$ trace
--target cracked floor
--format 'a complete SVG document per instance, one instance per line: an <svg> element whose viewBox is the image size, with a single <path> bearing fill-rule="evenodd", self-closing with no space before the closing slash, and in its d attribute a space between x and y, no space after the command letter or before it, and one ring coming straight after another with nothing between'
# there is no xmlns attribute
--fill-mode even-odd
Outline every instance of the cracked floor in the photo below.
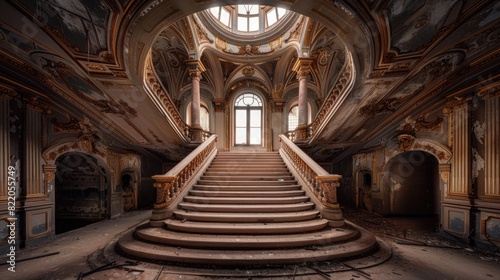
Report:
<svg viewBox="0 0 500 280"><path fill-rule="evenodd" d="M280 267L236 268L226 269L210 267L197 267L177 266L169 264L152 264L143 262L133 263L113 252L113 242L123 233L148 220L151 211L136 211L127 213L117 218L96 223L58 235L51 240L37 246L19 250L17 254L16 272L7 271L7 265L0 266L0 279L110 279L142 279L147 280L184 279L347 279L494 279L500 279L500 252L479 252L465 244L452 239L446 239L437 234L437 222L434 218L400 217L385 217L364 211L344 208L344 215L346 219L375 233L385 247L379 254L368 258L339 262L321 262L310 264L289 265ZM105 265L105 269L84 275L97 267Z"/></svg>

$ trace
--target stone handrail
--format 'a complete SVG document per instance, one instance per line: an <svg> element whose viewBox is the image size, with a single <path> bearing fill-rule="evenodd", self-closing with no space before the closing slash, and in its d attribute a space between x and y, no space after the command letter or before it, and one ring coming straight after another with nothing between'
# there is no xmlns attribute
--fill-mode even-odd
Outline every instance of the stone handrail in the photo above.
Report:
<svg viewBox="0 0 500 280"><path fill-rule="evenodd" d="M313 201L315 202L323 217L329 220L331 226L339 227L344 224L340 207L337 201L337 189L340 185L341 175L334 174L330 174L320 166L296 145L284 135L280 135L280 142L281 144L279 152L286 164L297 179L303 185Z"/></svg>
<svg viewBox="0 0 500 280"><path fill-rule="evenodd" d="M205 141L174 167L165 174L152 176L155 181L154 185L157 189L157 195L152 216L151 223L153 226L158 221L160 225L163 220L171 216L173 211L182 198L183 195L201 174L215 156L217 152L216 145L217 135L212 135Z"/></svg>

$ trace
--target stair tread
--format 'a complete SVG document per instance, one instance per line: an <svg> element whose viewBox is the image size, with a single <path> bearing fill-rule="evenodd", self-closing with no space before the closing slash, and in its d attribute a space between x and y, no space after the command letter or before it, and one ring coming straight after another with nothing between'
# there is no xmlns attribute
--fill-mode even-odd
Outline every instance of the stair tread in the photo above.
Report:
<svg viewBox="0 0 500 280"><path fill-rule="evenodd" d="M210 197L194 196L188 195L184 197L184 201L196 202L203 203L235 203L254 204L267 203L276 204L297 203L306 201L310 200L308 196L279 197Z"/></svg>
<svg viewBox="0 0 500 280"><path fill-rule="evenodd" d="M191 248L152 243L134 239L132 232L127 234L119 240L118 245L122 252L137 257L160 261L170 261L189 264L221 265L226 266L255 265L284 264L294 264L298 263L336 260L360 255L372 251L377 245L376 237L365 230L359 229L361 234L359 238L348 240L344 242L329 244L323 244L315 247L312 251L310 247L285 249L281 248L271 249L264 249L260 248L240 250L235 250L230 248L214 250L210 248Z"/></svg>
<svg viewBox="0 0 500 280"><path fill-rule="evenodd" d="M328 220L324 219L318 219L293 222L274 222L268 223L262 222L248 223L226 222L210 222L167 219L164 223L170 229L176 231L196 233L240 234L275 234L309 232L321 229L328 225Z"/></svg>
<svg viewBox="0 0 500 280"><path fill-rule="evenodd" d="M218 196L235 197L263 197L267 196L274 197L299 196L304 194L305 191L301 190L296 190L274 191L254 191L250 190L232 191L228 191L214 190L210 191L194 190L189 190L189 194L193 196L197 196L214 197Z"/></svg>
<svg viewBox="0 0 500 280"><path fill-rule="evenodd" d="M178 209L174 211L174 215L179 219L206 221L233 221L237 220L239 222L272 222L276 221L280 222L291 221L297 221L307 219L315 219L319 214L319 210L308 209L301 211L279 212L264 213L258 212L245 212L241 213L227 212L211 212L189 211Z"/></svg>
<svg viewBox="0 0 500 280"><path fill-rule="evenodd" d="M312 208L315 206L313 202L308 202L288 204L267 204L267 205L249 204L202 204L186 202L182 202L178 205L183 209L188 210L192 210L208 212L218 212L222 211L227 212L266 212L277 211L281 212L298 211Z"/></svg>
<svg viewBox="0 0 500 280"><path fill-rule="evenodd" d="M138 237L149 242L154 242L162 244L168 244L181 246L194 247L221 248L247 248L251 249L262 248L288 248L302 246L320 245L330 243L344 241L353 238L357 235L358 231L354 229L334 229L328 227L317 231L297 234L275 235L264 235L226 234L222 235L193 233L170 231L163 228L146 228L137 230Z"/></svg>

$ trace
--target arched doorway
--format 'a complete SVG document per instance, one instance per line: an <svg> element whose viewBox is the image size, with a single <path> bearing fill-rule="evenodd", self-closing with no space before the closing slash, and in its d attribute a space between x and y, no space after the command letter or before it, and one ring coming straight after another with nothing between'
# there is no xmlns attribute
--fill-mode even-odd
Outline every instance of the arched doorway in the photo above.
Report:
<svg viewBox="0 0 500 280"><path fill-rule="evenodd" d="M234 104L235 127L234 140L235 146L239 145L244 146L261 146L262 144L263 116L262 118L263 107L261 98L255 94L251 93L244 93L237 97Z"/></svg>
<svg viewBox="0 0 500 280"><path fill-rule="evenodd" d="M134 173L132 172L127 172L122 174L121 179L121 187L123 202L123 211L129 211L137 209L137 191Z"/></svg>
<svg viewBox="0 0 500 280"><path fill-rule="evenodd" d="M372 202L372 175L371 171L367 170L362 170L357 173L357 190L358 194L357 199L357 207L364 210L373 211Z"/></svg>
<svg viewBox="0 0 500 280"><path fill-rule="evenodd" d="M97 159L84 153L72 152L68 152L57 158L56 163L57 168L55 182L55 202L56 234L76 229L101 220L105 219L107 212L107 192L109 181L106 169Z"/></svg>
<svg viewBox="0 0 500 280"><path fill-rule="evenodd" d="M397 215L437 215L439 212L439 167L437 159L431 154L423 151L408 151L397 155L390 160L387 165L387 170L389 171L390 213Z"/></svg>

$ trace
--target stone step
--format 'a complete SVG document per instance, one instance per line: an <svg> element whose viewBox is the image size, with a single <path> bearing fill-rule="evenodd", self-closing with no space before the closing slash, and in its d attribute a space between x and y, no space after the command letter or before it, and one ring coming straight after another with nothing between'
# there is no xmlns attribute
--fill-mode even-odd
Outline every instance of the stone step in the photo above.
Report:
<svg viewBox="0 0 500 280"><path fill-rule="evenodd" d="M283 178L280 176L290 176L291 174L288 170L282 171L267 170L263 171L249 171L243 170L238 172L238 175L251 176L273 176L276 178ZM207 176L229 176L234 173L227 171L213 171L209 169L202 175Z"/></svg>
<svg viewBox="0 0 500 280"><path fill-rule="evenodd" d="M312 247L296 248L284 249L280 247L273 249L258 248L254 249L236 250L232 248L224 249L198 248L194 248L175 246L171 246L134 239L133 231L125 235L119 240L117 245L120 251L130 256L157 261L167 261L177 263L182 263L188 265L199 265L238 266L257 266L274 265L297 264L309 262L328 261L339 260L358 256L369 253L377 248L377 242L375 236L365 230L355 227L361 233L354 238L339 242L328 243ZM286 242L286 236L282 236L276 235L276 239Z"/></svg>
<svg viewBox="0 0 500 280"><path fill-rule="evenodd" d="M211 180L215 181L223 179L227 181L272 181L270 182L276 181L280 181L284 180L286 181L290 181L294 180L294 177L290 175L284 176L268 176L262 175L256 176L234 175L228 174L224 176L208 176L204 175L200 177L200 180Z"/></svg>
<svg viewBox="0 0 500 280"><path fill-rule="evenodd" d="M188 221L172 219L165 220L165 224L169 230L194 233L215 234L244 234L248 235L259 234L294 234L308 232L323 229L328 225L328 221L325 219L319 219L295 222L273 223L226 223L206 222Z"/></svg>
<svg viewBox="0 0 500 280"><path fill-rule="evenodd" d="M304 196L305 191L301 190L283 191L210 191L194 190L190 190L189 193L191 196L214 197L283 197L300 196Z"/></svg>
<svg viewBox="0 0 500 280"><path fill-rule="evenodd" d="M309 196L284 197L205 197L191 196L189 195L184 197L184 201L188 202L204 204L266 204L286 204L299 203L309 201Z"/></svg>
<svg viewBox="0 0 500 280"><path fill-rule="evenodd" d="M180 209L191 211L210 212L216 212L239 213L272 213L302 211L310 210L315 207L314 203L310 202L287 204L268 204L264 205L248 204L208 204L204 205L196 203L185 202L181 202L179 205Z"/></svg>
<svg viewBox="0 0 500 280"><path fill-rule="evenodd" d="M237 174L240 172L267 172L271 171L276 172L289 172L288 168L286 166L269 168L265 166L254 166L250 167L246 166L247 167L237 166L239 167L231 166L222 166L220 167L210 167L205 171L216 172L224 172L228 173Z"/></svg>
<svg viewBox="0 0 500 280"><path fill-rule="evenodd" d="M280 164L284 162L281 158L271 159L243 159L239 158L229 159L225 159L215 158L212 162L212 164L219 163L226 163L237 164L241 163L248 164L253 164L260 163L264 164L268 163L273 164Z"/></svg>
<svg viewBox="0 0 500 280"><path fill-rule="evenodd" d="M213 192L222 191L281 191L300 190L302 186L298 185L289 184L291 185L257 185L253 186L243 185L228 186L206 185L194 185L192 190L211 191L215 191Z"/></svg>
<svg viewBox="0 0 500 280"><path fill-rule="evenodd" d="M294 181L277 181L279 180L273 181L262 181L264 180L256 181L233 181L211 180L198 180L196 184L203 185L228 186L252 186L267 185L284 186L289 185L293 185L297 183L294 179Z"/></svg>
<svg viewBox="0 0 500 280"><path fill-rule="evenodd" d="M358 235L358 231L354 229L339 229L325 228L316 232L296 234L289 234L285 236L275 235L222 235L215 235L170 231L160 228L143 228L136 231L137 236L142 240L159 244L174 246L180 246L192 248L243 249L278 249L293 248L305 246L320 246L331 243L345 241L354 238Z"/></svg>
<svg viewBox="0 0 500 280"><path fill-rule="evenodd" d="M283 212L261 213L258 212L254 213L232 213L222 212L218 213L214 212L205 212L187 211L180 209L174 211L175 216L180 220L184 220L208 222L240 222L249 223L264 222L268 223L275 222L293 222L314 219L318 217L319 211L315 210L309 210L298 212Z"/></svg>

